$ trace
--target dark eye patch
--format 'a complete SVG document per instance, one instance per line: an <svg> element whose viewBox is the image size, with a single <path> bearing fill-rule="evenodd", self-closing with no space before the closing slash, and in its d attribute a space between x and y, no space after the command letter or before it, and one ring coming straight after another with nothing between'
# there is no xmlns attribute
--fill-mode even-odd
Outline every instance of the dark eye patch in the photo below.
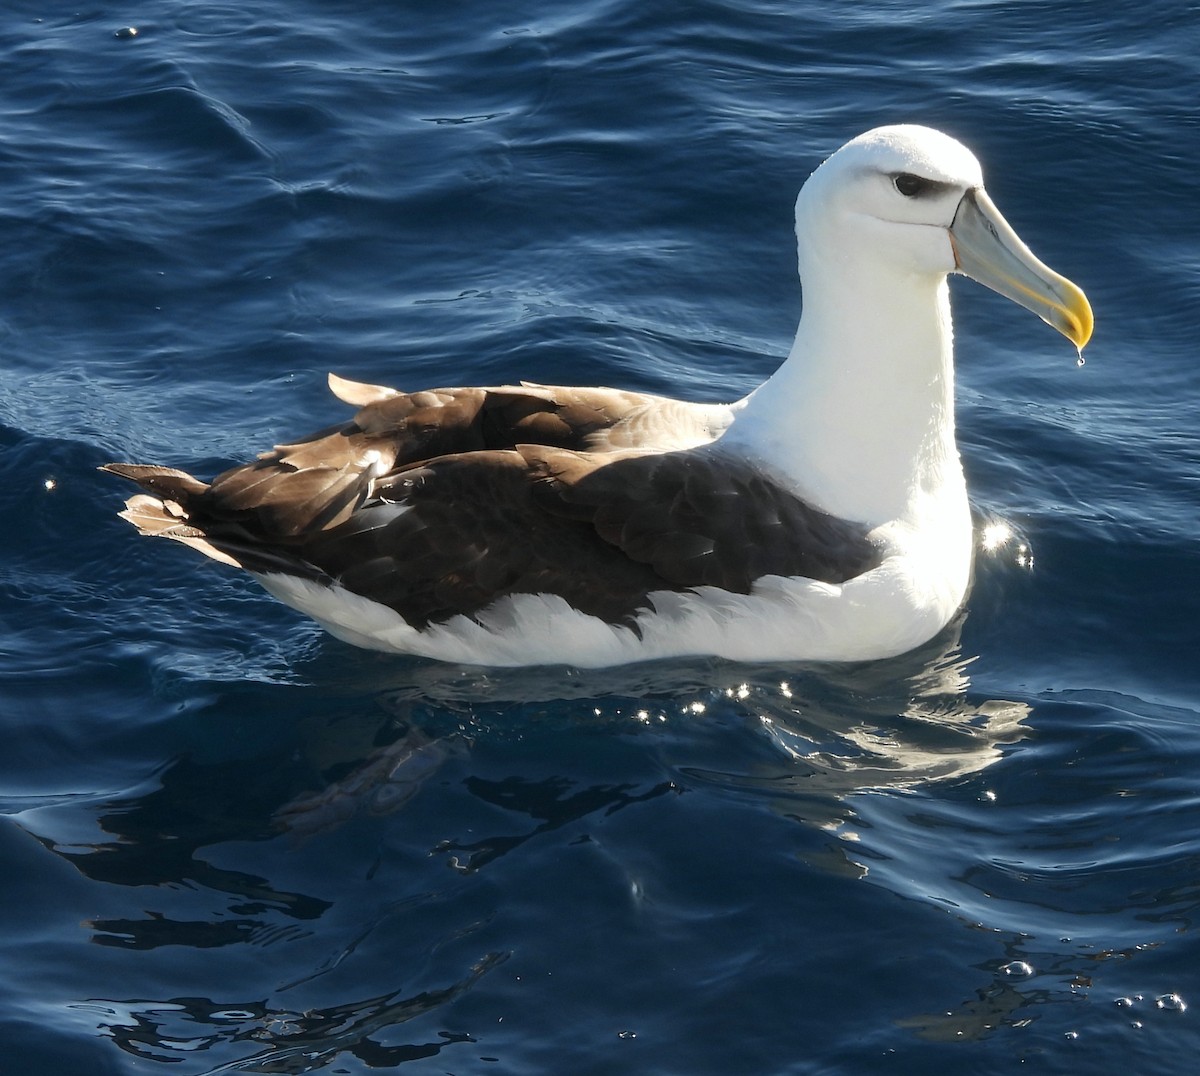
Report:
<svg viewBox="0 0 1200 1076"><path fill-rule="evenodd" d="M893 175L892 180L897 191L902 195L909 198L933 195L949 189L952 185L947 183L927 178L909 172L901 172Z"/></svg>
<svg viewBox="0 0 1200 1076"><path fill-rule="evenodd" d="M911 173L899 173L893 177L893 182L898 192L906 197L915 197L926 189L928 181Z"/></svg>

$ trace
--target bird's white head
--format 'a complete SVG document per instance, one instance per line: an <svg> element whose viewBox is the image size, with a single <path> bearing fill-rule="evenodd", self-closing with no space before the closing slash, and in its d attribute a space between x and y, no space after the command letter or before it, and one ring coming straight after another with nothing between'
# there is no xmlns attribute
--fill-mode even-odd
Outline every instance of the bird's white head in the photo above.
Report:
<svg viewBox="0 0 1200 1076"><path fill-rule="evenodd" d="M819 251L822 259L867 257L876 266L885 258L892 269L944 276L956 268L948 230L966 191L983 186L979 162L964 146L941 132L914 125L880 127L853 139L825 161L805 183L796 202L796 225L802 253Z"/></svg>
<svg viewBox="0 0 1200 1076"><path fill-rule="evenodd" d="M807 279L839 263L852 274L871 269L939 280L951 272L960 272L1032 310L1082 348L1092 333L1092 313L1081 290L1038 260L1011 228L984 191L981 164L965 146L940 131L914 124L879 127L853 139L825 161L804 185L796 202L796 227L800 243L801 277Z"/></svg>

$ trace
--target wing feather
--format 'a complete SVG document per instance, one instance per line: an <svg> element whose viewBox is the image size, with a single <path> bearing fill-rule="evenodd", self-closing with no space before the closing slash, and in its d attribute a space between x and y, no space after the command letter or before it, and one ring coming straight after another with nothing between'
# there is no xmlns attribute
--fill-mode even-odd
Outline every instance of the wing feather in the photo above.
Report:
<svg viewBox="0 0 1200 1076"><path fill-rule="evenodd" d="M417 628L458 615L474 615L501 596L524 593L555 594L581 610L613 622L630 623L654 592L713 586L744 594L764 575L800 576L840 583L879 562L861 526L827 516L778 487L746 463L709 446L721 413L644 394L526 386L485 389L438 389L408 394L333 378L330 386L340 398L359 407L351 421L265 453L253 462L229 469L207 484L171 468L116 464L107 469L138 482L148 494L130 499L127 516L145 532L181 540L210 556L260 572L286 572L339 585L392 607Z"/></svg>

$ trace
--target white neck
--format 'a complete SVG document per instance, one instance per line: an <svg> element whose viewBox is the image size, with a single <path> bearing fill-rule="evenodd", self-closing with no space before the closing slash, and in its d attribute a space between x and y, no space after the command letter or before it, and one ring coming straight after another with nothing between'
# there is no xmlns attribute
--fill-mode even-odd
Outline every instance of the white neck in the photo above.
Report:
<svg viewBox="0 0 1200 1076"><path fill-rule="evenodd" d="M952 331L946 278L909 273L865 259L837 260L832 264L804 267L805 309L789 357L777 372L745 400L724 440L729 447L755 457L794 486L798 494L829 513L875 526L891 520L914 520L928 510L931 493L965 499L965 487L954 436Z"/></svg>

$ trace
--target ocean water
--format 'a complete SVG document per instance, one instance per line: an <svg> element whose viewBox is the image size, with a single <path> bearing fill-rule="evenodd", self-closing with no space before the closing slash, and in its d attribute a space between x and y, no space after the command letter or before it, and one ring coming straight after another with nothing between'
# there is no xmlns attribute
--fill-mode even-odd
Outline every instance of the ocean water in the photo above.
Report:
<svg viewBox="0 0 1200 1076"><path fill-rule="evenodd" d="M51 6L13 0L0 24L0 730L0 1071L13 1074L260 1073L1177 1073L1192 1070L1200 1043L1200 731L1197 312L1200 308L1200 15L1192 3L782 2L397 4L264 1ZM114 516L126 489L94 468L108 459L168 462L204 475L346 414L325 388L325 371L406 388L519 380L614 385L729 400L761 381L785 354L799 311L790 213L797 187L826 155L862 129L897 120L939 125L977 150L995 201L1038 254L1089 292L1098 321L1085 366L1045 324L968 281L955 282L960 441L980 530L1004 524L1014 537L982 555L962 620L922 652L867 666L742 666L699 660L583 674L570 668L497 672L388 658L340 645L239 577L166 543L142 542Z"/></svg>

